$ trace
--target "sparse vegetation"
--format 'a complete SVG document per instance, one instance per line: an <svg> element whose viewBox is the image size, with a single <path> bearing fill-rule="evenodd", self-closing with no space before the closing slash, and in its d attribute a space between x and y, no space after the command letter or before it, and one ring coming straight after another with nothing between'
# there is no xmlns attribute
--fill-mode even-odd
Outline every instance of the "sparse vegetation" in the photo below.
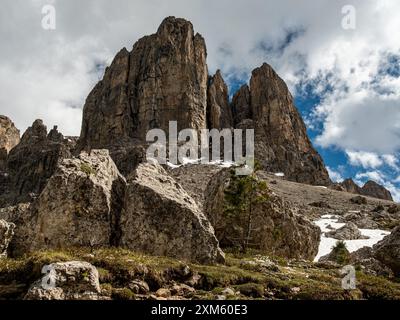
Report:
<svg viewBox="0 0 400 320"><path fill-rule="evenodd" d="M96 173L96 172L90 165L86 163L82 163L80 167L80 170L85 173L89 176L91 175L95 175Z"/></svg>
<svg viewBox="0 0 400 320"><path fill-rule="evenodd" d="M400 299L400 284L381 277L376 277L357 272L357 290L343 290L341 286L341 279L340 270L336 268L325 269L321 265L310 262L299 262L278 260L272 257L268 258L280 267L276 270L264 270L257 268L248 269L243 265L243 260L261 259L256 252L236 254L227 254L227 264L211 266L184 263L171 258L149 256L117 248L99 249L91 253L91 248L71 248L59 251L41 251L19 259L0 259L0 298L21 299L31 284L42 276L41 269L44 264L77 260L86 261L92 264L98 269L101 286L102 294L113 299L126 300L139 298L129 289L129 284L134 280L140 279L147 282L153 295L159 288L165 287L171 284L184 282L194 274L199 274L200 280L192 286L197 290L192 297L196 299L215 299L225 288L229 287L242 293L226 297L230 299L333 299L337 300L350 299ZM186 265L191 270L189 275L183 276L181 271ZM344 245L338 244L338 249L342 250Z"/></svg>
<svg viewBox="0 0 400 320"><path fill-rule="evenodd" d="M256 204L268 201L268 193L266 192L268 189L266 182L257 178L256 173L260 169L260 165L256 163L252 175L242 176L235 175L235 170L232 170L229 185L225 190L224 201L224 215L229 219L233 220L237 225L242 226L241 231L238 236L238 238L230 239L242 252L246 253L249 248L252 244L252 233L255 226L253 226L254 212L254 207Z"/></svg>

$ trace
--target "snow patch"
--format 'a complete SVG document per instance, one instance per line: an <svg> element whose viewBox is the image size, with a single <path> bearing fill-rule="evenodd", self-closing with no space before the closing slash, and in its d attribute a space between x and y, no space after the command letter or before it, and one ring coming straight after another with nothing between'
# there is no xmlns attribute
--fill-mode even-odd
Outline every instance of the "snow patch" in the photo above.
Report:
<svg viewBox="0 0 400 320"><path fill-rule="evenodd" d="M313 222L321 229L322 233L318 253L314 260L316 262L323 256L329 254L334 246L335 246L338 240L333 238L327 237L326 238L325 233L330 231L339 229L345 225L345 223L339 223L338 220L339 217L334 215L324 215L318 220ZM390 232L378 229L359 229L362 235L369 237L369 239L349 240L344 241L349 252L354 252L364 247L371 247L380 241L386 236L390 234Z"/></svg>

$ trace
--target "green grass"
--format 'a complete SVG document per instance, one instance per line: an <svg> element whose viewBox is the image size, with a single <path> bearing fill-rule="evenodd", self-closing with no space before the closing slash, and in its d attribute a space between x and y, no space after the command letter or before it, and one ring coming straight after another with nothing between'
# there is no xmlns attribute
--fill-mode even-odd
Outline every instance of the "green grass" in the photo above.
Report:
<svg viewBox="0 0 400 320"><path fill-rule="evenodd" d="M304 263L295 263L283 260L270 259L280 266L276 271L249 269L242 265L242 261L254 259L256 252L244 254L227 254L226 264L211 266L192 264L188 264L193 273L198 273L202 278L195 287L194 299L213 299L222 292L224 288L231 287L243 294L227 297L229 299L331 299L337 300L350 299L400 299L400 284L381 277L376 277L357 272L357 289L349 291L341 288L341 276L339 270L334 268L326 269L312 262ZM58 262L77 260L86 261L92 264L98 269L101 286L103 294L113 299L124 300L136 299L135 295L128 287L132 280L140 279L147 282L152 292L173 282L180 283L185 280L178 273L185 264L175 259L163 257L149 256L122 249L112 248L95 250L91 252L90 248L71 248L57 251L40 251L16 260L7 258L0 260L0 298L20 298L33 282L40 278L43 265ZM265 291L273 295L263 296Z"/></svg>
<svg viewBox="0 0 400 320"><path fill-rule="evenodd" d="M86 163L82 163L80 167L80 170L85 173L89 176L92 175L96 175L96 171L88 164Z"/></svg>

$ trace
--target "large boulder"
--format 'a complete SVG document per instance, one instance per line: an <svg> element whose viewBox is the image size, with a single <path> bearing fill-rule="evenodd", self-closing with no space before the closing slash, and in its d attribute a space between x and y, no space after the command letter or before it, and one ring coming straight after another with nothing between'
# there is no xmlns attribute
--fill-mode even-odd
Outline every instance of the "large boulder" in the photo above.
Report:
<svg viewBox="0 0 400 320"><path fill-rule="evenodd" d="M351 253L350 256L351 264L355 266L359 266L364 273L370 274L376 276L392 277L393 273L390 268L386 266L374 257L374 253L373 248L369 247L363 247L356 251Z"/></svg>
<svg viewBox="0 0 400 320"><path fill-rule="evenodd" d="M331 181L322 159L312 145L307 133L305 125L299 113L294 104L293 99L285 83L268 64L264 63L261 67L254 69L250 82L250 87L244 86L234 95L233 108L236 112L235 119L240 122L236 123L237 128L255 130L255 155L264 168L272 172L283 172L288 179L298 182L319 185L329 185ZM247 119L244 117L252 117Z"/></svg>
<svg viewBox="0 0 400 320"><path fill-rule="evenodd" d="M97 269L92 265L90 263L78 261L69 261L71 262L55 263L45 266L44 265L43 271L45 275L31 286L24 298L24 300L98 300L101 292L99 281L99 275Z"/></svg>
<svg viewBox="0 0 400 320"><path fill-rule="evenodd" d="M71 157L71 150L73 147L68 140L65 140L55 127L48 136L47 129L41 120L36 120L26 131L23 135L19 144L10 151L7 162L7 169L10 176L10 186L8 192L11 202L21 202L30 201L42 191L48 180L54 173L60 161L65 158Z"/></svg>
<svg viewBox="0 0 400 320"><path fill-rule="evenodd" d="M393 230L391 234L387 236L373 247L374 251L374 257L378 260L392 269L394 273L398 276L400 275L400 226Z"/></svg>
<svg viewBox="0 0 400 320"><path fill-rule="evenodd" d="M136 139L143 140L150 129L159 128L168 132L169 121L178 121L178 130L189 128L201 129L206 127L206 116L208 72L206 62L206 48L204 40L200 34L195 34L192 24L186 20L173 17L169 17L164 20L155 34L141 38L133 47L132 52L124 49L119 52L110 66L106 71L103 80L98 83L88 97L84 109L81 136L79 142L79 148L100 148Z"/></svg>
<svg viewBox="0 0 400 320"><path fill-rule="evenodd" d="M267 254L285 257L286 258L307 259L311 260L317 255L320 239L320 229L311 222L305 218L303 213L298 209L287 203L281 198L266 188L261 195L268 200L253 203L252 208L251 247L262 251ZM246 221L240 218L232 217L224 211L226 207L225 196L225 192L230 184L232 172L228 169L217 172L210 180L204 198L204 210L208 218L214 227L216 235L221 244L222 248L236 246L236 239L242 238L243 232L246 232Z"/></svg>
<svg viewBox="0 0 400 320"><path fill-rule="evenodd" d="M326 236L332 238L339 240L352 240L365 239L369 239L369 237L365 236L362 235L356 224L352 222L348 222L342 227L336 230L331 231L326 233Z"/></svg>
<svg viewBox="0 0 400 320"><path fill-rule="evenodd" d="M14 234L15 225L4 220L0 220L0 258L3 257L7 256L7 250L10 243Z"/></svg>
<svg viewBox="0 0 400 320"><path fill-rule="evenodd" d="M134 250L154 255L167 256L205 264L224 263L224 255L220 248L212 227L210 223L201 211L196 203L182 187L172 178L166 172L161 166L155 163L143 163L129 176L124 206L120 219L121 233L121 246Z"/></svg>
<svg viewBox="0 0 400 320"><path fill-rule="evenodd" d="M122 203L125 184L125 180L120 174L116 166L110 157L107 150L92 150L90 154L83 152L76 158L66 159L62 161L39 197L32 205L16 235L14 251L16 255L29 251L47 248L55 248L75 246L109 246L118 244L118 221Z"/></svg>

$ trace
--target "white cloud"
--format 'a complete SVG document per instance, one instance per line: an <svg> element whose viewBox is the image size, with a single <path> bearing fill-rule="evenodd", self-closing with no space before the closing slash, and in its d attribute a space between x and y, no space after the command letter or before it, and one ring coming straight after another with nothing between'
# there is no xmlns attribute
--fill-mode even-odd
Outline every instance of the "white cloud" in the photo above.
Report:
<svg viewBox="0 0 400 320"><path fill-rule="evenodd" d="M336 171L331 168L327 166L328 167L326 167L330 177L333 182L337 182L339 183L343 181L344 179L340 172Z"/></svg>
<svg viewBox="0 0 400 320"><path fill-rule="evenodd" d="M347 150L346 153L348 157L350 164L354 165L355 166L361 166L365 168L375 168L379 167L383 165L383 162L377 154L369 152L357 151L359 152L353 151L351 151Z"/></svg>
<svg viewBox="0 0 400 320"><path fill-rule="evenodd" d="M355 182L356 180L358 184L362 185L365 181L366 180L371 180L376 182L380 184L384 184L386 182L382 173L378 171L370 171L368 172L360 173L356 174L355 178Z"/></svg>
<svg viewBox="0 0 400 320"><path fill-rule="evenodd" d="M393 169L398 170L399 170L398 163L398 158L397 160L396 156L388 154L384 154L386 155L382 155L382 158L387 165Z"/></svg>
<svg viewBox="0 0 400 320"><path fill-rule="evenodd" d="M393 30L400 30L400 22L397 13L400 9L400 2L393 0L376 1L372 0L353 1L357 11L357 30L347 31L341 28L342 5L349 4L348 0L328 1L303 0L300 4L287 0L276 2L260 0L214 1L192 0L189 6L185 0L170 0L140 1L118 0L54 1L57 12L57 30L49 32L41 29L41 6L49 2L44 0L4 0L0 13L0 35L4 45L0 53L0 84L3 88L0 98L1 111L12 118L23 131L35 118L42 117L49 126L57 123L66 134L79 134L80 120L79 108L100 74L94 69L97 62L110 61L115 53L123 46L130 48L135 41L144 35L155 32L162 19L169 15L184 17L192 21L197 31L203 34L207 42L210 73L220 67L227 78L248 77L251 70L266 61L273 65L293 89L299 82L306 83L313 82L315 88L327 97L319 107L324 113L325 128L319 140L322 145L335 145L345 149L352 149L390 153L399 146L399 137L394 134L399 127L398 96L400 89L400 80L390 77L381 77L378 84L368 86L361 97L352 95L362 91L363 83L371 83L383 58L389 52L397 52L400 47L400 38L393 35ZM378 85L394 92L389 100L385 100L378 94L375 98L371 92ZM290 43L286 42L288 34L296 35ZM329 93L324 92L326 84L333 87ZM346 118L340 116L345 109Z"/></svg>

